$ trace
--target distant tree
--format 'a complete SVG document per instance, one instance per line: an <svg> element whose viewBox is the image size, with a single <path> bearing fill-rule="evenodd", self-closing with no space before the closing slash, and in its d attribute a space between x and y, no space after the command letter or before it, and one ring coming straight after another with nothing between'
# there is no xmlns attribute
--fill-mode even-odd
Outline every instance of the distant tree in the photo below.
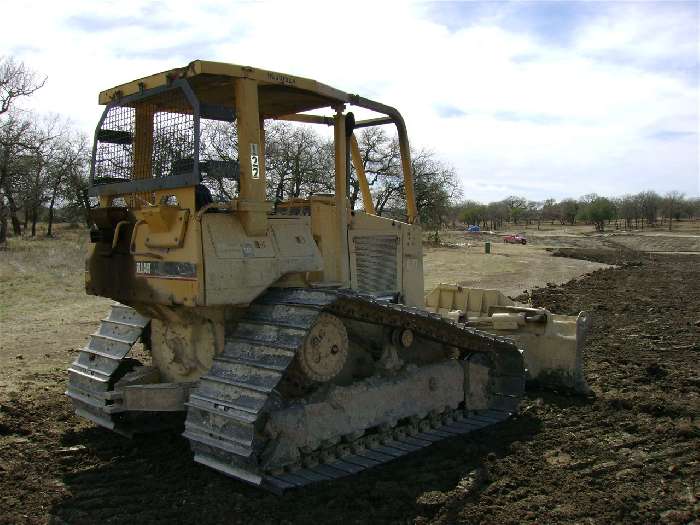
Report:
<svg viewBox="0 0 700 525"><path fill-rule="evenodd" d="M596 231L604 231L606 221L610 221L614 217L615 209L610 199L603 197L596 197L587 204L587 218L594 224Z"/></svg>
<svg viewBox="0 0 700 525"><path fill-rule="evenodd" d="M631 229L633 219L635 222L635 227L637 226L637 222L639 218L639 204L637 199L631 195L625 195L619 199L618 210L619 217L624 220L626 229Z"/></svg>
<svg viewBox="0 0 700 525"><path fill-rule="evenodd" d="M30 96L44 85L46 78L42 79L22 62L16 60L10 56L0 56L0 135L1 139L0 146L0 246L5 245L7 234L7 219L9 214L15 235L20 235L20 228L17 216L17 207L11 174L11 166L24 145L28 131L32 124L18 113L12 114L12 107L18 99Z"/></svg>
<svg viewBox="0 0 700 525"><path fill-rule="evenodd" d="M661 197L654 191L645 191L637 194L637 199L642 219L646 220L647 225L654 225L657 221L658 213L661 201ZM642 226L644 226L644 222L642 222Z"/></svg>
<svg viewBox="0 0 700 525"><path fill-rule="evenodd" d="M375 208L381 208L380 215L390 200L400 192L401 178L400 158L398 141L393 138L381 127L369 127L361 130L357 135L358 144L361 154L361 159L367 180L374 198ZM361 198L359 181L353 165L350 182L350 198L353 205Z"/></svg>
<svg viewBox="0 0 700 525"><path fill-rule="evenodd" d="M275 202L298 198L307 198L314 194L332 191L334 184L334 162L331 148L327 147L327 140L309 125L299 125L283 122L276 122L266 132L266 174L271 196Z"/></svg>
<svg viewBox="0 0 700 525"><path fill-rule="evenodd" d="M523 197L513 195L506 197L503 201L508 208L509 212L509 217L512 222L517 225L519 220L523 215L526 210L527 204L527 200Z"/></svg>
<svg viewBox="0 0 700 525"><path fill-rule="evenodd" d="M560 218L561 214L561 209L559 205L555 199L551 198L544 200L542 204L541 214L542 220L547 220L554 224L554 221Z"/></svg>
<svg viewBox="0 0 700 525"><path fill-rule="evenodd" d="M685 214L688 218L692 220L700 217L700 197L685 199L683 203Z"/></svg>
<svg viewBox="0 0 700 525"><path fill-rule="evenodd" d="M19 175L26 165L26 157L34 142L32 121L24 115L13 110L5 114L0 122L0 246L6 242L7 232L7 222L8 214L11 221L13 233L17 236L21 235L21 224L18 217L19 206L17 193L21 192Z"/></svg>
<svg viewBox="0 0 700 525"><path fill-rule="evenodd" d="M577 215L579 211L579 203L575 200L570 198L564 200L560 202L561 217L563 221L571 225L575 224Z"/></svg>
<svg viewBox="0 0 700 525"><path fill-rule="evenodd" d="M538 201L528 200L526 206L524 214L524 219L526 220L526 224L530 224L532 222L537 222L537 229L539 230L541 225L542 217L543 203Z"/></svg>
<svg viewBox="0 0 700 525"><path fill-rule="evenodd" d="M234 163L238 161L238 145L237 128L235 124L226 122L208 122L201 130L201 144L202 150L200 154L203 159ZM234 198L237 186L234 178L225 170L213 170L203 175L203 183L210 189L215 200L222 201L227 201ZM269 126L265 126L266 130L266 149L269 142ZM269 159L266 155L266 174L269 169ZM269 197L270 185L268 177L268 199Z"/></svg>
<svg viewBox="0 0 700 525"><path fill-rule="evenodd" d="M69 170L62 195L64 202L63 210L64 214L73 218L81 218L88 228L92 225L92 220L90 216L91 202L88 194L89 184L90 152L88 147L86 147L84 160L76 164L73 169ZM78 149L82 149L81 142L88 146L87 138L83 136L82 138L78 138L77 143L73 145Z"/></svg>
<svg viewBox="0 0 700 525"><path fill-rule="evenodd" d="M501 201L489 203L486 207L486 211L487 219L490 221L492 230L502 229L504 223L509 217L510 210L505 202Z"/></svg>
<svg viewBox="0 0 700 525"><path fill-rule="evenodd" d="M26 169L21 172L17 178L20 184L21 193L24 198L23 206L25 210L25 236L27 219L31 220L31 237L36 236L36 228L40 211L52 198L52 179L56 179L52 173L52 166L58 159L68 124L57 115L48 115L43 118L34 120L33 127L32 143L28 150L26 158ZM58 194L62 180L61 177L56 186L56 196Z"/></svg>
<svg viewBox="0 0 700 525"><path fill-rule="evenodd" d="M448 224L453 228L457 228L457 222L465 222L462 215L463 209L463 202L455 202L449 205L445 218Z"/></svg>
<svg viewBox="0 0 700 525"><path fill-rule="evenodd" d="M461 197L461 188L454 169L436 158L434 153L428 150L412 151L412 166L416 207L422 223L428 227L439 228L445 223L445 218L450 205ZM404 198L398 205L405 210L405 188L402 182L400 195Z"/></svg>
<svg viewBox="0 0 700 525"><path fill-rule="evenodd" d="M382 128L368 128L359 133L358 142L365 169L366 176L374 202L375 212L379 215L386 215L390 210L402 207L403 191L403 180L398 139L389 135ZM359 189L359 181L355 182ZM415 164L415 158L411 160Z"/></svg>
<svg viewBox="0 0 700 525"><path fill-rule="evenodd" d="M672 232L672 225L673 219L679 220L683 210L682 204L684 199L684 194L677 191L669 191L662 200L665 213L668 220L668 230Z"/></svg>
<svg viewBox="0 0 700 525"><path fill-rule="evenodd" d="M460 204L461 210L461 218L464 223L470 225L478 225L483 223L486 221L487 213L487 207L479 202L473 201L465 201Z"/></svg>
<svg viewBox="0 0 700 525"><path fill-rule="evenodd" d="M49 161L47 168L49 196L47 234L48 238L53 236L53 226L55 215L55 207L59 199L69 202L72 197L76 197L70 184L85 173L88 160L88 147L86 137L80 133L66 129L56 140L56 152Z"/></svg>

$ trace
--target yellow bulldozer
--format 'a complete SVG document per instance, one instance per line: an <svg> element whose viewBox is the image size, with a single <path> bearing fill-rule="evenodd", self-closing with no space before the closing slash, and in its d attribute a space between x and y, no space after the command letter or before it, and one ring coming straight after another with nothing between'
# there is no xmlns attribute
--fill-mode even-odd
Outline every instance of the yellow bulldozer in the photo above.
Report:
<svg viewBox="0 0 700 525"><path fill-rule="evenodd" d="M93 224L85 271L87 293L117 301L69 369L68 394L78 415L126 436L147 431L177 413L197 461L225 474L275 492L352 474L423 448L431 443L501 422L517 411L527 380L586 392L580 361L589 316L566 317L512 302L497 291L443 285L424 296L422 236L415 204L408 137L402 115L392 107L304 78L244 66L198 60L184 66L101 91L98 102L106 106L95 132L89 192L100 203L90 211ZM334 128L335 192L273 204L266 200L265 123L273 119ZM353 130L386 125L396 127L406 200L406 220L376 216ZM237 133L238 159L203 159L202 132L209 123L228 122ZM214 171L236 185L235 198L216 202L203 181ZM350 209L347 185L353 164L361 189L365 210ZM139 339L150 355L146 362L128 355ZM374 117L356 121L349 107L362 108Z"/></svg>

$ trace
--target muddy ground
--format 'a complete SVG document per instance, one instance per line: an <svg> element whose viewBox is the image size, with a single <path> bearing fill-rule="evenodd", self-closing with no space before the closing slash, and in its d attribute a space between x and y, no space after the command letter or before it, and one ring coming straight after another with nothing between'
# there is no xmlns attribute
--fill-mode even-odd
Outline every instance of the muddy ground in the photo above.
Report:
<svg viewBox="0 0 700 525"><path fill-rule="evenodd" d="M561 313L576 313L583 308L593 312L595 325L586 351L585 370L595 395L578 398L555 392L529 391L518 416L491 429L447 440L417 454L348 479L300 490L280 497L267 494L193 463L187 442L175 432L127 440L75 418L64 395L65 372L59 367L37 371L15 367L12 387L0 389L0 523L311 523L565 523L654 522L687 523L700 518L700 257L693 255L651 255L622 250L562 250L560 255L619 265L616 269L602 269L561 286L551 286L532 291L533 302ZM77 337L72 333L56 331L57 339Z"/></svg>

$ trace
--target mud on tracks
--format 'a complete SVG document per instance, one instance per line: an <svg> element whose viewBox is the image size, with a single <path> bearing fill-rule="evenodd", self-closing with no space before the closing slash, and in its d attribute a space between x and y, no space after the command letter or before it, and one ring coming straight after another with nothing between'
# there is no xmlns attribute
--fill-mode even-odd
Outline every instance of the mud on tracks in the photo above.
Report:
<svg viewBox="0 0 700 525"><path fill-rule="evenodd" d="M518 417L488 430L448 440L419 453L352 478L305 489L277 498L193 464L187 442L174 432L128 440L96 428L74 417L64 396L65 376L62 371L18 376L19 390L0 394L0 523L312 523L487 523L520 522L561 523L654 522L687 523L700 516L700 431L698 424L700 397L700 258L696 256L639 254L621 250L578 251L566 255L616 264L619 268L600 270L561 286L550 286L532 291L533 302L564 314L590 309L595 319L585 359L586 375L596 394L588 398L570 397L562 393L530 391Z"/></svg>

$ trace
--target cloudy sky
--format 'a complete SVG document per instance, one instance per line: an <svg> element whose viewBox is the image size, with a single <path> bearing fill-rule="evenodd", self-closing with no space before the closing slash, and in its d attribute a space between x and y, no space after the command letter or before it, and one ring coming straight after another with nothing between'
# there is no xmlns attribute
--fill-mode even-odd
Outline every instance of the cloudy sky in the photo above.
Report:
<svg viewBox="0 0 700 525"><path fill-rule="evenodd" d="M63 113L91 135L100 113L96 95L101 89L198 59L225 61L310 77L333 86L396 106L404 114L413 146L429 148L457 169L466 197L488 201L516 193L533 199L575 197L591 192L611 196L650 188L662 193L675 189L694 196L699 195L700 16L699 1L623 2L446 2L424 3L392 2L195 2L69 1L57 2L16 2L4 8L3 30L0 34L0 54L11 54L48 76L48 84L29 104L34 110Z"/></svg>

